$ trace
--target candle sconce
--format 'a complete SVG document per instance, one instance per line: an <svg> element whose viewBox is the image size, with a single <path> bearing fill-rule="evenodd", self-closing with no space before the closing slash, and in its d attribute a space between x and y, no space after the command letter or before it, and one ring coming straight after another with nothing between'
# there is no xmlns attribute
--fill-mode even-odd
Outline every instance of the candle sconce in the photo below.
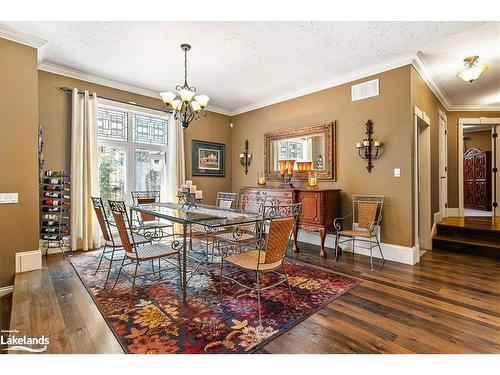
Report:
<svg viewBox="0 0 500 375"><path fill-rule="evenodd" d="M279 160L279 164L280 174L282 181L280 185L281 188L293 188L293 186L291 182L293 175L295 163L295 160Z"/></svg>
<svg viewBox="0 0 500 375"><path fill-rule="evenodd" d="M240 159L240 164L245 167L245 174L248 174L248 166L249 166L251 162L252 155L253 154L249 153L249 143L247 139L245 142L245 148L243 153L239 155Z"/></svg>
<svg viewBox="0 0 500 375"><path fill-rule="evenodd" d="M372 161L378 159L381 155L381 151L382 143L377 141L372 138L373 133L373 126L374 124L372 120L368 120L365 125L367 138L366 137L361 144L359 141L356 145L359 155L363 159L368 160L367 171L368 169L369 174L374 166Z"/></svg>

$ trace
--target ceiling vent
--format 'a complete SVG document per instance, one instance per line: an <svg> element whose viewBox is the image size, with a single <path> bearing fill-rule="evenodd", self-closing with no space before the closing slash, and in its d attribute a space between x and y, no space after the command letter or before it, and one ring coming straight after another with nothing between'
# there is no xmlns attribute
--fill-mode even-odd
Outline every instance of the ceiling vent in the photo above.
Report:
<svg viewBox="0 0 500 375"><path fill-rule="evenodd" d="M379 96L379 79L375 79L363 83L351 86L352 101L356 101L375 96Z"/></svg>

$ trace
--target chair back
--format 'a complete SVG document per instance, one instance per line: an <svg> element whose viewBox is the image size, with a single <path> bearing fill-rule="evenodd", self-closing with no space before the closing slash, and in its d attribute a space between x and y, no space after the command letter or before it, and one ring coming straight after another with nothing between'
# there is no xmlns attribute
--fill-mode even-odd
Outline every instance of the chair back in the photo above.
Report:
<svg viewBox="0 0 500 375"><path fill-rule="evenodd" d="M359 229L371 229L375 228L379 225L382 218L382 211L384 200L384 196L380 195L353 195L353 225L356 224Z"/></svg>
<svg viewBox="0 0 500 375"><path fill-rule="evenodd" d="M284 258L287 250L291 233L294 226L294 220L291 216L287 218L278 218L271 221L265 254L264 262L260 263L268 264L280 261Z"/></svg>
<svg viewBox="0 0 500 375"><path fill-rule="evenodd" d="M134 205L148 204L159 203L160 201L160 191L132 191L131 193ZM150 214L141 212L139 214L140 218L143 222L147 222L156 221L156 217Z"/></svg>
<svg viewBox="0 0 500 375"><path fill-rule="evenodd" d="M104 205L102 199L99 197L91 197L92 202L95 213L97 217L102 234L105 241L113 241L111 233L111 229Z"/></svg>
<svg viewBox="0 0 500 375"><path fill-rule="evenodd" d="M265 206L263 216L264 222L270 220L269 229L266 246L264 264L266 264L278 262L284 259L292 232L297 224L298 218L300 215L302 204L298 202L297 204L285 205Z"/></svg>
<svg viewBox="0 0 500 375"><path fill-rule="evenodd" d="M126 253L132 254L136 253L135 249L135 245L132 234L130 231L130 237L128 232L132 226L129 216L127 212L126 206L124 201L113 201L109 200L108 202L120 237L123 247Z"/></svg>
<svg viewBox="0 0 500 375"><path fill-rule="evenodd" d="M225 209L232 209L236 208L237 199L237 195L236 193L228 192L218 192L217 195L216 201L216 205L218 208Z"/></svg>
<svg viewBox="0 0 500 375"><path fill-rule="evenodd" d="M259 192L252 193L248 192L240 193L239 205L241 210L252 213L263 213L264 206L266 202L267 196L266 192L257 191Z"/></svg>

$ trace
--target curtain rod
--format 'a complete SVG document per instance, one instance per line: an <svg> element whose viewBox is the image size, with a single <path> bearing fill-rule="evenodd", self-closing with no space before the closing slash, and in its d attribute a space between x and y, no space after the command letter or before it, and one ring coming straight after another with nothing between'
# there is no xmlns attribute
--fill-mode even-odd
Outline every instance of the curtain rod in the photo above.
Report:
<svg viewBox="0 0 500 375"><path fill-rule="evenodd" d="M98 95L97 96L97 97L103 99L121 103L135 106L147 109L149 109L157 111L162 111L162 109L161 108L157 108L135 103L123 100L116 99L104 96ZM59 87L59 89L63 91L68 93L72 93L73 91L74 90L68 87ZM78 89L78 93L81 95L84 95L84 91ZM89 94L92 96L94 94L90 92Z"/></svg>

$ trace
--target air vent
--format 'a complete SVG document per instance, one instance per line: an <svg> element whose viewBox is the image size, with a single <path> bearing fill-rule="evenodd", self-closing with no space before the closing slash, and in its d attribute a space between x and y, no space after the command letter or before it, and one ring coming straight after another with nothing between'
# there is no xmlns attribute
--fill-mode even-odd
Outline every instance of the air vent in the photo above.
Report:
<svg viewBox="0 0 500 375"><path fill-rule="evenodd" d="M359 84L351 86L352 101L356 101L375 96L379 96L379 79L375 79L373 80L369 81Z"/></svg>

